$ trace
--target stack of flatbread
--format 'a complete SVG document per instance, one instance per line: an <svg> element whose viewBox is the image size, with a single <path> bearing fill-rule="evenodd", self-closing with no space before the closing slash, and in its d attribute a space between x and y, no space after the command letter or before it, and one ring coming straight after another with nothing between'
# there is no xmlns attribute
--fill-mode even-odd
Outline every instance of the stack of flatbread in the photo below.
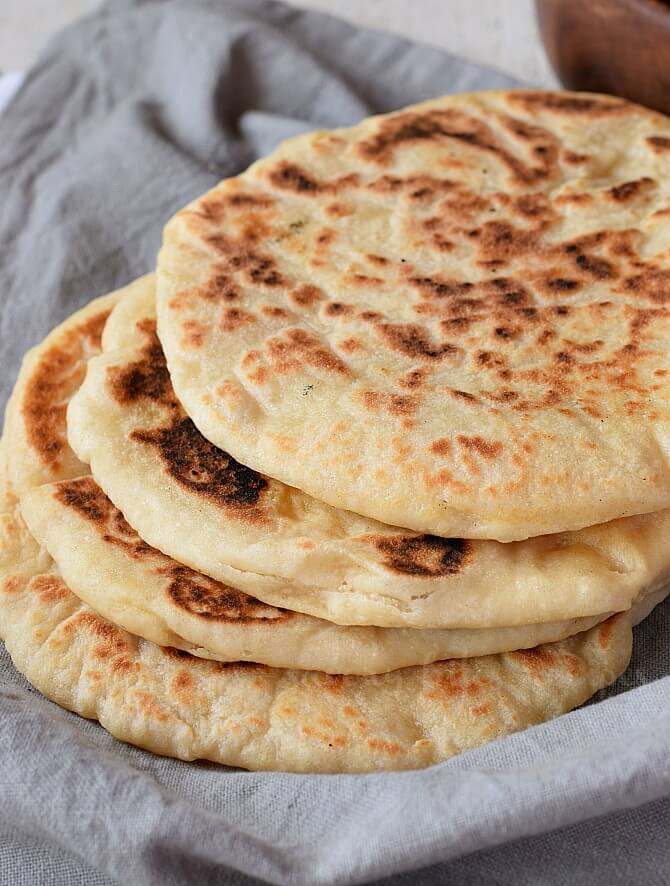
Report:
<svg viewBox="0 0 670 886"><path fill-rule="evenodd" d="M341 130L300 136L190 204L167 223L155 273L88 304L27 354L7 409L0 455L2 530L0 542L0 632L16 665L42 693L124 740L161 754L258 769L337 772L420 767L567 712L618 678L630 660L633 626L664 596L670 555L670 120L619 100L586 94L510 92L446 97Z"/></svg>

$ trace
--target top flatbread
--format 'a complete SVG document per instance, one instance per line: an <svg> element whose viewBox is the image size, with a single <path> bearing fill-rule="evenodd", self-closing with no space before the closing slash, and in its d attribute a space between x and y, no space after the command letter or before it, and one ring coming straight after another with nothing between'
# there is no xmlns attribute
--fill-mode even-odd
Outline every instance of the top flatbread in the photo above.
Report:
<svg viewBox="0 0 670 886"><path fill-rule="evenodd" d="M144 541L186 565L275 606L286 607L337 623L393 627L482 629L555 622L627 609L638 596L664 580L670 567L670 509L569 533L543 536L516 543L440 538L405 531L332 507L243 466L203 438L177 402L156 335L153 279L146 276L129 287L110 317L103 334L103 353L89 361L85 382L69 404L68 431L71 444L105 492ZM67 517L48 516L49 500L33 501L32 511L46 527L30 526L61 566ZM74 591L103 612L69 571L66 576ZM371 654L381 635L374 633L360 645ZM325 635L322 631L318 646L323 653L328 645ZM89 555L99 564L104 556L98 552ZM390 635L384 633L384 645L390 650Z"/></svg>
<svg viewBox="0 0 670 886"><path fill-rule="evenodd" d="M333 505L417 531L506 541L577 528L669 507L670 283L670 120L612 97L583 94L518 92L451 96L363 122L353 129L314 133L291 140L237 178L225 181L169 221L158 263L158 328L177 396L203 435L244 463Z"/></svg>

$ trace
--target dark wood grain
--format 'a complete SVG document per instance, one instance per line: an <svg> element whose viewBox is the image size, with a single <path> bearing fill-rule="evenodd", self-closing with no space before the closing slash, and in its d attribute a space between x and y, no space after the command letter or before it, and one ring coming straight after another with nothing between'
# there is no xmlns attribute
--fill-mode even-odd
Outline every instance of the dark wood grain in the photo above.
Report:
<svg viewBox="0 0 670 886"><path fill-rule="evenodd" d="M565 88L612 93L670 114L670 2L666 0L536 0L537 15L543 41L552 65Z"/></svg>

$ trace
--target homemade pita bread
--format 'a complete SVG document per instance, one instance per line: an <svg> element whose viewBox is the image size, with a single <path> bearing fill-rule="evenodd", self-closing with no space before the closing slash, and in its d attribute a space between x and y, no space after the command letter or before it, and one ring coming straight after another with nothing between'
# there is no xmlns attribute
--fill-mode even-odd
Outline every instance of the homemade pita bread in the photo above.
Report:
<svg viewBox="0 0 670 886"><path fill-rule="evenodd" d="M472 629L509 627L597 616L629 608L638 597L664 581L670 567L670 510L577 531L507 544L419 535L335 509L243 466L205 440L185 414L175 396L155 331L153 281L149 276L133 285L111 314L103 335L103 354L90 361L84 383L70 404L67 418L70 443L108 496L145 541L187 566L278 607L286 607L337 623L393 627Z"/></svg>
<svg viewBox="0 0 670 886"><path fill-rule="evenodd" d="M36 536L55 558L70 587L105 617L147 639L220 660L250 660L273 665L315 669L337 673L375 673L446 658L487 654L563 639L604 619L606 614L580 620L488 630L424 631L367 627L343 628L319 619L272 607L190 570L152 549L134 532L89 475L54 485L45 481L85 468L68 448L65 430L65 404L82 378L86 358L100 347L100 331L110 307L117 302L111 327L103 332L103 339L131 334L134 328L127 316L137 294L145 291L148 280L139 280L126 289L98 301L68 319L29 354L10 402L5 440L0 447L0 471L8 454L15 482L11 486L24 494L20 500ZM255 575L244 577L251 589L274 579ZM40 409L29 408L36 398Z"/></svg>
<svg viewBox="0 0 670 886"><path fill-rule="evenodd" d="M442 662L379 676L353 677L207 661L139 639L102 618L72 594L56 568L14 512L0 516L0 632L18 670L49 699L86 717L97 719L113 736L154 752L187 760L200 758L244 768L318 772L357 772L421 767L569 711L615 679L629 663L632 636L629 613L618 615L584 633L555 644L501 655Z"/></svg>
<svg viewBox="0 0 670 886"><path fill-rule="evenodd" d="M87 356L101 345L99 331L110 306L119 300L112 335L120 334L134 292L142 292L147 281L139 280L126 290L96 302L67 320L32 351L24 366L7 414L7 434L1 447L0 461L11 444L11 473L21 481L13 484L25 493L22 503L37 536L57 560L71 587L100 613L142 637L220 660L253 660L272 665L309 668L338 673L381 672L447 658L495 653L562 639L606 619L606 614L586 619L497 630L451 631L387 630L370 627L342 628L318 619L269 606L196 573L151 549L136 535L89 475L56 487L48 484L29 492L30 484L44 484L58 474L68 476L78 468L85 469L66 445L64 405L82 376ZM77 334L85 337L93 322L96 326L95 340L78 343ZM39 390L39 411L27 408ZM252 587L270 579L253 577ZM30 439L37 439L39 446L30 446ZM41 423L33 429L31 419Z"/></svg>
<svg viewBox="0 0 670 886"><path fill-rule="evenodd" d="M169 221L158 263L158 327L177 397L204 436L243 463L329 503L392 524L438 535L507 541L580 528L630 515L656 511L670 506L670 119L618 99L586 94L517 91L450 96L365 121L352 129L312 133L290 140L239 177L222 182Z"/></svg>
<svg viewBox="0 0 670 886"><path fill-rule="evenodd" d="M100 351L102 330L120 295L116 292L94 300L68 318L24 356L16 384L6 407L4 432L7 463L6 476L10 488L16 495L37 485L80 475L88 470L77 458L68 444L66 429L66 412L68 401L81 384L85 374L86 360Z"/></svg>
<svg viewBox="0 0 670 886"><path fill-rule="evenodd" d="M285 609L275 608L185 567L145 544L90 476L39 487L21 497L21 512L31 533L51 555L68 587L102 616L134 634L163 646L170 645L200 657L224 661L251 661L279 667L317 670L337 674L373 674L449 658L469 657L529 647L569 637L602 621L604 616L554 623L482 630L429 630L342 626Z"/></svg>

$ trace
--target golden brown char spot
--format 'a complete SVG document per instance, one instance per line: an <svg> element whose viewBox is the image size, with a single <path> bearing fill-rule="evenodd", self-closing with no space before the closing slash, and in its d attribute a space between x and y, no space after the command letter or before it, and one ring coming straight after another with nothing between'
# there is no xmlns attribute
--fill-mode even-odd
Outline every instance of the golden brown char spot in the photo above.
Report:
<svg viewBox="0 0 670 886"><path fill-rule="evenodd" d="M325 371L334 372L346 377L350 376L350 371L347 365L331 350L325 345L317 334L298 328L291 328L284 331L279 335L266 341L265 347L274 373L287 373L308 366Z"/></svg>
<svg viewBox="0 0 670 886"><path fill-rule="evenodd" d="M163 461L165 470L186 490L206 498L224 508L240 521L260 525L268 525L271 521L269 515L259 505L269 485L266 479L251 469L239 463L228 454L214 446L202 436L190 419L177 417L168 426L147 430L135 430L130 436L132 440L155 448Z"/></svg>
<svg viewBox="0 0 670 886"><path fill-rule="evenodd" d="M260 312L266 317L270 319L283 320L289 320L292 316L290 312L283 308L271 305L263 305Z"/></svg>
<svg viewBox="0 0 670 886"><path fill-rule="evenodd" d="M505 165L516 180L528 184L549 178L555 167L558 154L557 142L553 135L541 128L518 122L531 139L536 165L532 166L525 163L505 148L502 142L482 120L455 109L435 109L427 111L408 111L392 115L380 121L375 134L357 143L355 147L360 156L365 160L385 165L390 162L397 148L404 144L425 141L438 142L442 140L462 142L473 148L492 155Z"/></svg>
<svg viewBox="0 0 670 886"><path fill-rule="evenodd" d="M335 218L341 218L353 214L353 209L349 205L342 202L338 202L336 201L326 206L325 211L326 214Z"/></svg>
<svg viewBox="0 0 670 886"><path fill-rule="evenodd" d="M192 295L203 300L210 302L234 301L240 298L239 290L235 287L230 278L226 273L215 271L205 283L193 290L186 290L175 297L171 302L171 306L176 308L181 307L184 303L189 301Z"/></svg>
<svg viewBox="0 0 670 886"><path fill-rule="evenodd" d="M438 233L435 233L432 238L433 245L441 252L451 252L455 249L455 245L453 241L447 239L442 235Z"/></svg>
<svg viewBox="0 0 670 886"><path fill-rule="evenodd" d="M315 241L319 248L325 249L337 238L337 232L331 228L323 228L315 237Z"/></svg>
<svg viewBox="0 0 670 886"><path fill-rule="evenodd" d="M115 507L91 476L59 482L54 489L54 496L57 501L73 510L86 520L94 524L103 541L121 548L134 559L162 559L162 555L143 541L134 529L128 523L120 510Z"/></svg>
<svg viewBox="0 0 670 886"><path fill-rule="evenodd" d="M411 371L404 376L400 377L398 380L399 385L405 388L414 389L422 386L426 376L426 370L422 368L418 368Z"/></svg>
<svg viewBox="0 0 670 886"><path fill-rule="evenodd" d="M257 322L256 315L237 307L231 307L224 310L222 314L220 325L221 330L225 332L234 332L245 326L251 325Z"/></svg>
<svg viewBox="0 0 670 886"><path fill-rule="evenodd" d="M425 694L427 698L440 701L448 701L455 698L468 697L474 699L491 685L489 679L482 677L474 677L466 675L460 662L446 662L443 670L436 673L431 679L432 689Z"/></svg>
<svg viewBox="0 0 670 886"><path fill-rule="evenodd" d="M474 436L458 435L457 441L461 447L467 450L475 452L482 457L490 460L497 457L503 451L503 445L501 441L488 441L479 436Z"/></svg>
<svg viewBox="0 0 670 886"><path fill-rule="evenodd" d="M41 355L26 384L21 407L28 443L38 454L44 464L51 470L58 471L63 453L67 449L66 420L67 403L84 380L86 357L99 351L102 333L110 312L109 308L80 323L60 336L58 340Z"/></svg>
<svg viewBox="0 0 670 886"><path fill-rule="evenodd" d="M60 576L45 574L33 576L30 582L30 589L36 591L45 604L54 605L68 598L71 592L63 580ZM4 590L12 590L5 587Z"/></svg>
<svg viewBox="0 0 670 886"><path fill-rule="evenodd" d="M655 153L660 154L667 152L670 152L670 138L663 136L651 136L646 139L647 143Z"/></svg>
<svg viewBox="0 0 670 886"><path fill-rule="evenodd" d="M552 667L556 664L556 659L554 653L546 646L541 645L530 649L524 649L511 652L510 655L524 665L534 678L542 676L543 672Z"/></svg>
<svg viewBox="0 0 670 886"><path fill-rule="evenodd" d="M473 546L469 541L462 539L449 539L428 535L409 536L399 535L397 536L362 536L361 541L372 544L383 557L382 565L391 572L419 577L436 577L460 574L473 560Z"/></svg>
<svg viewBox="0 0 670 886"><path fill-rule="evenodd" d="M269 175L269 180L277 187L283 190L290 190L302 194L316 194L320 192L323 186L312 176L305 170L296 164L290 163L284 161L278 164Z"/></svg>
<svg viewBox="0 0 670 886"><path fill-rule="evenodd" d="M222 263L226 271L233 273L242 273L247 283L261 286L274 287L287 285L286 279L279 273L274 259L256 250L256 245L259 240L268 235L267 227L260 224L248 224L239 238L231 238L219 232L205 235L203 240L222 257Z"/></svg>
<svg viewBox="0 0 670 886"><path fill-rule="evenodd" d="M187 348L190 347L201 347L207 336L207 328L197 320L193 319L187 319L182 322L182 332L183 330L182 345Z"/></svg>
<svg viewBox="0 0 670 886"><path fill-rule="evenodd" d="M138 331L142 332L146 340L139 359L120 367L109 367L107 371L107 383L111 394L120 405L127 405L143 400L148 400L163 404L169 408L176 408L177 404L172 387L164 354L156 333L156 324L154 319L140 321L137 325Z"/></svg>
<svg viewBox="0 0 670 886"><path fill-rule="evenodd" d="M474 403L478 402L478 398L474 395L472 393L457 389L451 388L446 388L447 392L456 399L467 402Z"/></svg>
<svg viewBox="0 0 670 886"><path fill-rule="evenodd" d="M488 701L470 709L470 713L474 716L484 716L490 714L492 711L492 705Z"/></svg>
<svg viewBox="0 0 670 886"><path fill-rule="evenodd" d="M513 403L518 400L519 394L513 390L507 389L502 389L496 392L480 391L479 393L481 397L497 404L506 404Z"/></svg>
<svg viewBox="0 0 670 886"><path fill-rule="evenodd" d="M289 300L299 307L305 308L309 308L315 305L326 296L319 287L309 284L303 284L298 286L288 294Z"/></svg>
<svg viewBox="0 0 670 886"><path fill-rule="evenodd" d="M580 270L599 280L606 280L614 278L615 274L613 266L608 260L579 252L572 256L575 263Z"/></svg>
<svg viewBox="0 0 670 886"><path fill-rule="evenodd" d="M388 395L387 408L390 414L395 415L412 415L416 413L420 402L417 397L404 395Z"/></svg>
<svg viewBox="0 0 670 886"><path fill-rule="evenodd" d="M317 672L316 674L319 686L326 691L333 695L341 695L345 686L345 678L343 675L331 674Z"/></svg>
<svg viewBox="0 0 670 886"><path fill-rule="evenodd" d="M393 193L404 192L410 199L423 201L432 199L439 195L450 191L455 187L455 183L448 179L442 179L427 175L416 175L403 177L399 176L384 175L367 184L367 188L378 193Z"/></svg>
<svg viewBox="0 0 670 886"><path fill-rule="evenodd" d="M384 282L381 278L375 277L358 273L346 275L342 278L344 283L354 287L359 286L369 287L378 286Z"/></svg>
<svg viewBox="0 0 670 886"><path fill-rule="evenodd" d="M420 291L422 297L442 299L465 295L473 289L474 284L467 281L459 281L437 277L422 277L410 276L409 283Z"/></svg>
<svg viewBox="0 0 670 886"><path fill-rule="evenodd" d="M505 97L510 104L519 104L530 112L543 111L582 115L592 117L625 113L630 109L630 105L622 100L606 98L574 95L560 92L526 91L512 91Z"/></svg>
<svg viewBox="0 0 670 886"><path fill-rule="evenodd" d="M397 754L402 752L402 746L397 743L375 738L368 738L367 743L370 750L377 751L381 751L390 756L396 756Z"/></svg>
<svg viewBox="0 0 670 886"><path fill-rule="evenodd" d="M174 676L171 682L171 689L176 695L180 695L188 697L188 690L192 689L194 681L192 676L187 670L179 670Z"/></svg>
<svg viewBox="0 0 670 886"><path fill-rule="evenodd" d="M605 649L609 647L613 635L614 627L614 617L612 617L598 625L598 641L601 648Z"/></svg>
<svg viewBox="0 0 670 886"><path fill-rule="evenodd" d="M352 316L355 311L354 305L347 304L340 302L328 302L324 308L325 315L331 317L344 317L346 318Z"/></svg>
<svg viewBox="0 0 670 886"><path fill-rule="evenodd" d="M366 408L375 411L383 407L389 414L397 416L410 416L415 414L420 403L419 399L415 396L403 395L395 395L372 391L365 391L362 395L362 401Z"/></svg>
<svg viewBox="0 0 670 886"><path fill-rule="evenodd" d="M624 282L624 290L654 302L664 305L670 302L670 270L649 267L641 273L628 277Z"/></svg>
<svg viewBox="0 0 670 886"><path fill-rule="evenodd" d="M445 437L446 438L441 438L433 442L430 447L430 451L436 455L447 456L451 455L452 449L452 445L450 439Z"/></svg>
<svg viewBox="0 0 670 886"><path fill-rule="evenodd" d="M188 215L195 216L212 225L222 224L227 208L247 210L251 209L264 210L270 209L275 205L271 197L267 195L243 193L215 193L206 197L201 201L197 210L187 210Z"/></svg>
<svg viewBox="0 0 670 886"><path fill-rule="evenodd" d="M167 576L168 582L166 592L172 603L190 614L209 620L237 623L247 623L255 621L270 626L295 618L295 612L267 605L254 598L179 564L173 564L158 571Z"/></svg>
<svg viewBox="0 0 670 886"><path fill-rule="evenodd" d="M2 593L9 594L19 593L23 590L26 584L26 577L22 575L10 575L0 579L0 586Z"/></svg>
<svg viewBox="0 0 670 886"><path fill-rule="evenodd" d="M572 193L566 193L558 195L555 199L555 203L559 205L584 205L592 203L594 199L593 195L588 192L574 192Z"/></svg>
<svg viewBox="0 0 670 886"><path fill-rule="evenodd" d="M160 722L168 721L171 717L170 713L164 709L153 695L147 691L135 689L133 695L141 712L150 719L154 719Z"/></svg>
<svg viewBox="0 0 670 886"><path fill-rule="evenodd" d="M528 193L520 195L512 200L511 208L524 217L531 219L545 219L553 218L555 214L551 206L548 196L543 193Z"/></svg>
<svg viewBox="0 0 670 886"><path fill-rule="evenodd" d="M626 202L652 187L656 184L652 178L648 177L644 177L639 179L626 182L613 187L607 191L607 195L616 202Z"/></svg>
<svg viewBox="0 0 670 886"><path fill-rule="evenodd" d="M431 230L442 225L446 220L451 219L462 222L471 221L479 214L491 207L491 199L475 193L461 187L453 195L441 202L438 208L440 214L424 222L425 230Z"/></svg>
<svg viewBox="0 0 670 886"><path fill-rule="evenodd" d="M480 228L472 230L467 235L476 240L480 261L485 261L493 265L503 265L513 259L533 253L537 253L540 249L540 236L537 230L517 227L505 221L492 220L484 223Z"/></svg>
<svg viewBox="0 0 670 886"><path fill-rule="evenodd" d="M579 656L572 654L566 653L563 658L564 663L570 676L576 678L583 676L586 671L586 664Z"/></svg>
<svg viewBox="0 0 670 886"><path fill-rule="evenodd" d="M561 152L561 159L565 162L571 165L577 165L585 163L589 161L590 157L586 154L576 152L566 149Z"/></svg>
<svg viewBox="0 0 670 886"><path fill-rule="evenodd" d="M354 187L358 184L358 175L354 173L329 181L320 181L312 174L297 164L281 160L271 171L268 176L269 181L276 187L282 190L287 190L305 196L315 196L321 193L331 193L335 194L342 190Z"/></svg>
<svg viewBox="0 0 670 886"><path fill-rule="evenodd" d="M504 356L496 352L484 350L480 350L475 353L474 358L475 363L478 368L489 369L498 372L506 372L508 368L508 363Z"/></svg>
<svg viewBox="0 0 670 886"><path fill-rule="evenodd" d="M401 324L381 323L376 328L392 349L408 357L424 359L432 361L439 361L451 357L461 352L459 348L448 342L437 345L431 341L426 331L420 326L416 324Z"/></svg>
<svg viewBox="0 0 670 886"><path fill-rule="evenodd" d="M582 282L578 279L571 277L562 276L558 271L552 271L537 279L535 283L542 291L549 295L561 294L564 295L578 292L582 287Z"/></svg>
<svg viewBox="0 0 670 886"><path fill-rule="evenodd" d="M350 337L339 342L337 346L340 350L347 354L352 354L360 351L364 349L363 343L358 339L354 337Z"/></svg>
<svg viewBox="0 0 670 886"><path fill-rule="evenodd" d="M499 326L494 329L494 334L496 338L504 342L512 341L520 337L522 330L517 327L505 326Z"/></svg>
<svg viewBox="0 0 670 886"><path fill-rule="evenodd" d="M129 646L123 631L90 610L84 610L74 614L63 626L67 633L76 633L78 627L83 627L89 633L102 642L93 652L97 652L96 657L102 658L127 651Z"/></svg>
<svg viewBox="0 0 670 886"><path fill-rule="evenodd" d="M368 254L364 257L371 263L378 266L382 267L387 266L390 262L390 260L380 255L372 254Z"/></svg>

